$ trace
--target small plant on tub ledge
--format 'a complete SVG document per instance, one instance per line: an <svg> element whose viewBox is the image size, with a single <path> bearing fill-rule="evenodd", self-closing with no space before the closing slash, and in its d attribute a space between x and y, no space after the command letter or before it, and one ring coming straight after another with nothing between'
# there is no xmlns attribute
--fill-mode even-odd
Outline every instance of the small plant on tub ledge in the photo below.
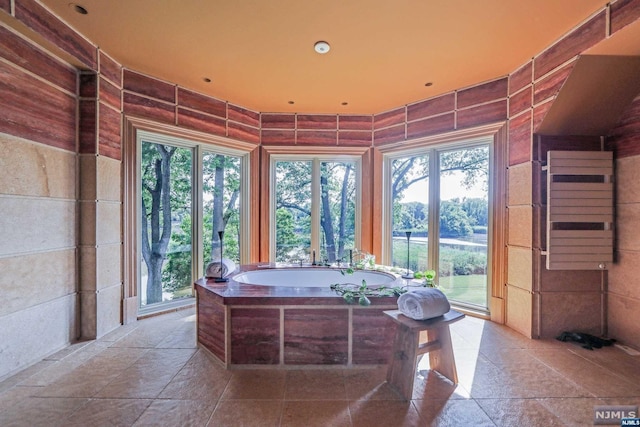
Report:
<svg viewBox="0 0 640 427"><path fill-rule="evenodd" d="M386 287L382 286L374 288L369 288L367 285L366 280L362 280L362 284L359 286L355 284L348 283L344 284L334 284L330 285L331 289L343 297L344 300L349 304L353 304L357 301L360 306L369 306L371 303L369 297L397 297L408 291L400 287ZM348 268L340 271L342 275L353 274L354 269Z"/></svg>
<svg viewBox="0 0 640 427"><path fill-rule="evenodd" d="M434 282L435 280L436 274L437 274L435 270L427 270L422 272L420 271L414 273L414 278L417 279L424 279L423 286L426 287L437 287Z"/></svg>

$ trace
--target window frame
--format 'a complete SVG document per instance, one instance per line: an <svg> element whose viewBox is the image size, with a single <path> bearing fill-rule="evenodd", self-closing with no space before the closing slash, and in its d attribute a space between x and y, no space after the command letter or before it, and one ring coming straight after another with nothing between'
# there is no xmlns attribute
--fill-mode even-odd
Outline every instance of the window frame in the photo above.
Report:
<svg viewBox="0 0 640 427"><path fill-rule="evenodd" d="M277 162L290 161L311 162L312 166L311 189L312 196L311 211L311 222L310 251L315 250L317 254L321 254L320 245L321 240L320 209L320 193L321 189L320 178L320 162L353 162L355 166L355 187L356 191L355 212L354 247L360 247L362 240L362 184L362 157L360 153L354 154L305 153L289 154L280 153L271 155L269 159L269 186L270 190L269 207L269 222L273 225L269 227L269 262L275 262L276 256L276 229L275 225L276 203L276 166Z"/></svg>
<svg viewBox="0 0 640 427"><path fill-rule="evenodd" d="M123 148L123 179L124 274L124 288L123 321L127 323L143 316L169 310L184 305L193 303L193 299L187 298L173 302L154 304L150 307L141 308L139 298L141 284L140 275L140 265L142 261L140 251L141 213L141 190L140 169L142 140L153 143L167 144L192 150L192 240L191 244L192 256L192 277L194 281L201 277L204 270L204 263L202 250L203 212L203 190L202 156L205 151L238 157L240 161L240 193L239 202L241 235L240 242L240 263L250 263L256 250L250 237L255 234L255 225L252 219L252 211L251 194L257 185L250 172L255 165L254 155L257 145L153 122L143 119L126 117L125 122L125 138L127 142Z"/></svg>
<svg viewBox="0 0 640 427"><path fill-rule="evenodd" d="M490 316L495 297L501 296L496 290L496 279L502 280L503 276L501 272L494 273L494 266L502 261L501 259L494 260L496 253L494 245L500 239L496 239L497 233L504 231L496 229L496 214L500 219L503 215L494 211L496 204L496 197L495 189L503 175L496 170L496 144L499 139L499 131L505 123L497 123L486 126L456 131L445 134L426 137L387 145L379 148L381 156L381 181L380 186L381 200L378 206L381 212L378 224L381 231L380 246L378 250L383 264L390 264L392 256L391 241L392 226L391 203L391 162L395 159L420 154L429 154L430 176L432 170L439 170L438 161L438 153L451 150L488 144L489 150L488 206L489 211L487 245L487 309L480 309L476 306L467 306L462 303L456 304L459 308L468 309L483 316ZM435 203L429 213L429 231L439 234L439 203ZM439 201L439 176L436 181L430 177L429 182L429 201L435 200ZM428 263L432 266L438 265L438 245L429 244L428 249Z"/></svg>

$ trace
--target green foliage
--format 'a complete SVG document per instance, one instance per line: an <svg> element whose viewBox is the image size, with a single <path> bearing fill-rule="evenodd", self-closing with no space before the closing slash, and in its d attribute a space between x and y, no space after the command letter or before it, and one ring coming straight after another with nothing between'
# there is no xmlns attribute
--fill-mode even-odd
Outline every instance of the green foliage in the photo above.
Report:
<svg viewBox="0 0 640 427"><path fill-rule="evenodd" d="M407 291L400 287L394 287L392 288L383 286L375 288L369 288L366 283L366 280L362 280L362 284L359 286L351 284L334 284L330 285L330 288L343 297L343 298L347 304L353 304L357 301L360 306L369 306L371 303L369 297L398 297Z"/></svg>
<svg viewBox="0 0 640 427"><path fill-rule="evenodd" d="M485 252L480 252L464 250L453 248L443 248L440 252L440 265L439 267L441 276L461 275L486 274L487 264L487 257Z"/></svg>
<svg viewBox="0 0 640 427"><path fill-rule="evenodd" d="M440 233L441 237L458 237L471 235L473 232L471 221L466 213L462 208L459 200L455 199L451 201L442 201L440 207Z"/></svg>

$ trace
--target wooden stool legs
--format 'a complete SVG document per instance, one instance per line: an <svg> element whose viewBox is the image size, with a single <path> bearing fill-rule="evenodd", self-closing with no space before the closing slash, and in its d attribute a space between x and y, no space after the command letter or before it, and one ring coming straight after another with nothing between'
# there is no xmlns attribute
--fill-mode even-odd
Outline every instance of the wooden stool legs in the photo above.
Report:
<svg viewBox="0 0 640 427"><path fill-rule="evenodd" d="M442 319L432 319L422 322L416 321L405 317L394 312L385 312L397 321L398 325L391 359L387 374L387 382L406 400L412 400L413 386L417 368L418 356L429 353L430 369L436 371L447 378L455 384L459 383L457 373L449 328L449 324L464 317L462 313L454 312L452 316L446 316ZM420 338L421 332L426 332L427 342L420 344Z"/></svg>

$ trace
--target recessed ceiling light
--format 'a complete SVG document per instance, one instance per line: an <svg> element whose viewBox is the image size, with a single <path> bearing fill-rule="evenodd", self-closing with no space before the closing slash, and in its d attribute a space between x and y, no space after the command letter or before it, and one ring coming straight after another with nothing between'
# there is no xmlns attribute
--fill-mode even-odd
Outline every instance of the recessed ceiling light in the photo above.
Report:
<svg viewBox="0 0 640 427"><path fill-rule="evenodd" d="M429 87L433 85L433 82L428 82L424 84L426 85L424 86Z"/></svg>
<svg viewBox="0 0 640 427"><path fill-rule="evenodd" d="M325 54L330 51L330 46L327 42L323 41L319 41L314 44L314 49L317 53L321 54Z"/></svg>
<svg viewBox="0 0 640 427"><path fill-rule="evenodd" d="M348 102L343 102L340 104L344 106L348 105Z"/></svg>
<svg viewBox="0 0 640 427"><path fill-rule="evenodd" d="M68 6L74 10L76 12L83 15L87 15L88 14L88 10L84 7L78 4L74 3L69 3L69 5Z"/></svg>
<svg viewBox="0 0 640 427"><path fill-rule="evenodd" d="M207 77L204 77L203 80L204 82L208 83L212 82L212 79Z"/></svg>
<svg viewBox="0 0 640 427"><path fill-rule="evenodd" d="M292 105L296 103L293 101L288 101L288 104Z"/></svg>

